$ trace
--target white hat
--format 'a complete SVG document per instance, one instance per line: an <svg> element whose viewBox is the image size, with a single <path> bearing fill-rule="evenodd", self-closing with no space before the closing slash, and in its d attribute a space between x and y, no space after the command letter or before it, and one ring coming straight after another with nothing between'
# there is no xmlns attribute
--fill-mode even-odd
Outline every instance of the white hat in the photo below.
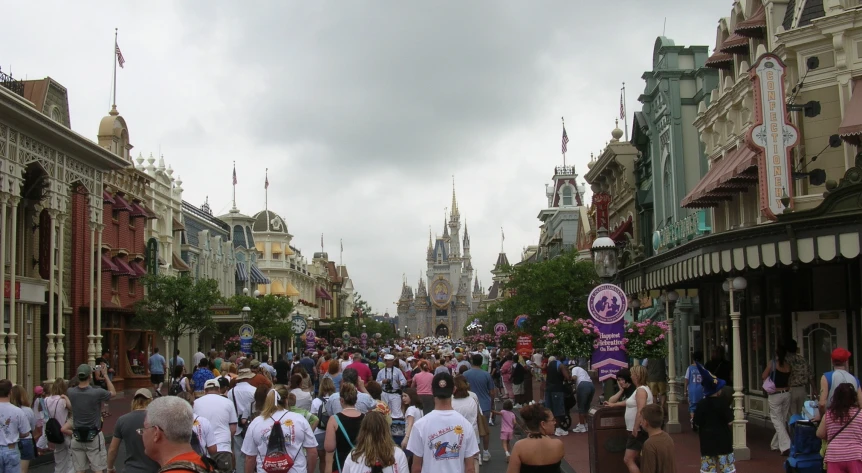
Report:
<svg viewBox="0 0 862 473"><path fill-rule="evenodd" d="M410 356L405 360L408 362L415 360L416 359L412 356Z"/></svg>
<svg viewBox="0 0 862 473"><path fill-rule="evenodd" d="M390 354L386 354L384 357L385 362L386 361L390 361L395 359L394 355Z"/></svg>

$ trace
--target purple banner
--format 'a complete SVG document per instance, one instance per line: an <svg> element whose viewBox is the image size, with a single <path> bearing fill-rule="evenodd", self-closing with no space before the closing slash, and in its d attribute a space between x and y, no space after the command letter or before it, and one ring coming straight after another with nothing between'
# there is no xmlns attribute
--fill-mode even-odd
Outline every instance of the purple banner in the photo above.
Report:
<svg viewBox="0 0 862 473"><path fill-rule="evenodd" d="M598 348L594 350L591 360L591 365L592 369L597 370L599 381L616 378L616 374L619 370L628 366L628 357L625 351L622 350L622 341L625 324L625 320L620 320L611 324L605 324L593 319L597 328L601 331L598 340Z"/></svg>

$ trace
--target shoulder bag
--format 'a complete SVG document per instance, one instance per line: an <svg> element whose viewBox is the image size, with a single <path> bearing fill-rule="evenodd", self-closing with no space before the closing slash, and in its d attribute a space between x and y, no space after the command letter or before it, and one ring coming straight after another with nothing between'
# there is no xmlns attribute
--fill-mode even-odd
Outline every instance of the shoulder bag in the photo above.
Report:
<svg viewBox="0 0 862 473"><path fill-rule="evenodd" d="M772 394L776 392L776 387L774 381L776 366L774 359L772 362L772 368L769 377L763 381L762 387L765 392L769 394Z"/></svg>

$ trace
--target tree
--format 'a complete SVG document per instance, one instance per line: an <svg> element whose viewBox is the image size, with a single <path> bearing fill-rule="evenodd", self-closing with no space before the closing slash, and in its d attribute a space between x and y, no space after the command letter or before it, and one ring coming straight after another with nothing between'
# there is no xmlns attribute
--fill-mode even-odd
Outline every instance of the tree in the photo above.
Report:
<svg viewBox="0 0 862 473"><path fill-rule="evenodd" d="M229 299L227 303L235 312L240 313L243 307L247 306L252 310L248 315L247 323L254 327L254 331L271 339L294 336L291 325L291 316L295 304L288 298L268 294L260 297L254 297L242 295L236 295Z"/></svg>
<svg viewBox="0 0 862 473"><path fill-rule="evenodd" d="M145 298L138 302L136 308L137 318L144 327L156 331L173 342L173 366L176 366L177 358L176 348L180 337L194 332L199 332L215 326L211 312L211 307L221 300L217 281L210 279L202 279L196 282L192 278L185 276L176 277L164 275L147 275L143 281L147 291Z"/></svg>
<svg viewBox="0 0 862 473"><path fill-rule="evenodd" d="M372 308L362 297L360 293L356 292L355 291L353 300L354 304L354 311L360 311L363 316L370 316L373 312Z"/></svg>

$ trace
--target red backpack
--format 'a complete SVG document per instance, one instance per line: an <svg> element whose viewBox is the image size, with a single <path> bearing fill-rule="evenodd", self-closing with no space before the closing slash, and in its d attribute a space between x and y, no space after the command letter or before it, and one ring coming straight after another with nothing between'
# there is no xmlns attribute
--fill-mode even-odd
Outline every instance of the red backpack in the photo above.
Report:
<svg viewBox="0 0 862 473"><path fill-rule="evenodd" d="M266 454L263 459L262 466L263 470L268 473L288 473L294 465L294 460L287 452L285 446L285 439L282 427L281 421L287 412L280 418L274 422L268 441Z"/></svg>

